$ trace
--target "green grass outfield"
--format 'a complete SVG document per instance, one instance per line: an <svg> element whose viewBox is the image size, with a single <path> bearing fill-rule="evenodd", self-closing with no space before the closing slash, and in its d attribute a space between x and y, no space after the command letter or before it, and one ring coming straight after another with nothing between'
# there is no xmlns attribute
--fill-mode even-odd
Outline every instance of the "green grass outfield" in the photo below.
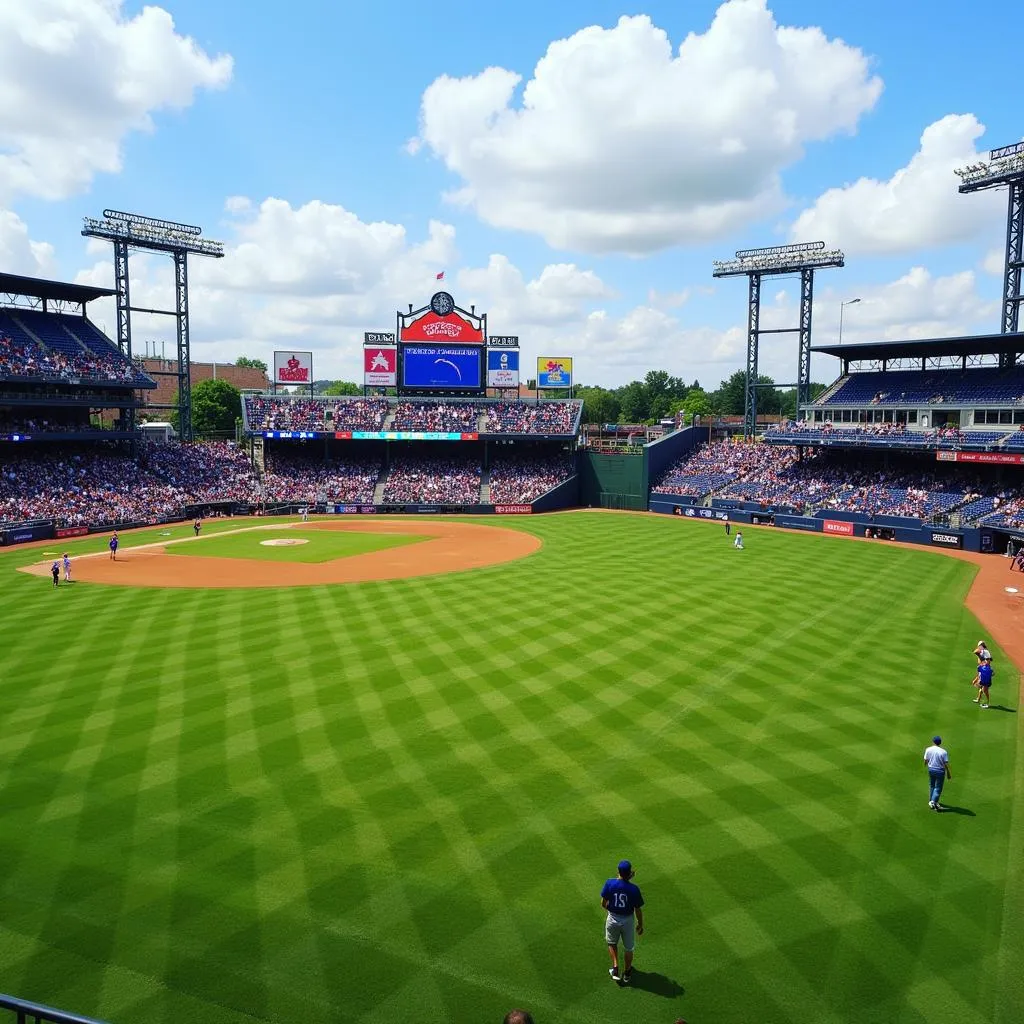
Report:
<svg viewBox="0 0 1024 1024"><path fill-rule="evenodd" d="M734 552L719 527L660 517L583 513L500 522L542 536L543 550L515 564L410 581L287 590L150 590L80 584L64 588L12 571L52 550L104 550L100 537L0 552L0 609L5 634L0 676L0 990L124 1024L495 1022L513 1005L531 1008L539 1024L656 1024L684 1016L692 1024L1016 1024L1021 1003L1021 855L1024 839L1016 674L998 652L992 711L971 704L972 647L983 632L962 604L974 567L931 553L765 530L746 531L747 551ZM647 901L647 934L638 943L637 986L620 991L608 979L598 891L620 857L632 857ZM922 750L937 729L947 741L954 777L944 797L955 813L929 813ZM189 525L123 535L124 546L191 534Z"/></svg>
<svg viewBox="0 0 1024 1024"><path fill-rule="evenodd" d="M218 536L202 536L194 543L171 544L167 548L168 554L202 557L218 557L306 563L320 563L419 542L428 538L414 534L411 523L408 535L391 535L376 533L290 528L283 530L257 530ZM267 546L262 542L275 539L306 540L306 544L289 546Z"/></svg>

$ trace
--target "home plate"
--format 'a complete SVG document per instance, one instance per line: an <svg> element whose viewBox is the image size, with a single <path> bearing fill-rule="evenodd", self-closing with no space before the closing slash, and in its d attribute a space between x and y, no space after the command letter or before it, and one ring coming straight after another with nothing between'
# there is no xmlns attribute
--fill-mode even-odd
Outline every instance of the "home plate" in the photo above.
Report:
<svg viewBox="0 0 1024 1024"><path fill-rule="evenodd" d="M295 546L308 543L307 539L293 538L277 538L262 541L259 543L263 546Z"/></svg>
<svg viewBox="0 0 1024 1024"><path fill-rule="evenodd" d="M1004 587L1006 593L1012 594L1016 594L1019 592L1018 588L1012 587Z"/></svg>

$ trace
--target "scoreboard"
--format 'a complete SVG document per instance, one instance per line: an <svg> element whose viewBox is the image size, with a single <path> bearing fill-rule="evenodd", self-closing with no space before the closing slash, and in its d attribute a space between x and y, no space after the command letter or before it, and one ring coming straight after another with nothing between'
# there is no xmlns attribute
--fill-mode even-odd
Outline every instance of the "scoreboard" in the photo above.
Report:
<svg viewBox="0 0 1024 1024"><path fill-rule="evenodd" d="M483 365L484 349L477 345L425 345L408 343L401 346L401 384L404 389L473 392L480 392L483 387Z"/></svg>

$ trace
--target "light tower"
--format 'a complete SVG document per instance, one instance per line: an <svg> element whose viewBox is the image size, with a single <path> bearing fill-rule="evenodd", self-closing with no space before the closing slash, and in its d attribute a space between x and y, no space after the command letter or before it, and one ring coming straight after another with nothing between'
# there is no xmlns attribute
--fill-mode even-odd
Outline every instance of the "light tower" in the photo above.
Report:
<svg viewBox="0 0 1024 1024"><path fill-rule="evenodd" d="M714 261L713 278L749 276L747 349L744 416L744 438L753 437L756 431L758 374L758 348L760 334L799 333L797 388L797 411L810 400L810 353L814 270L844 266L844 254L838 250L827 250L823 241L738 251L732 260ZM801 285L799 324L796 328L761 329L759 325L761 277L799 273Z"/></svg>
<svg viewBox="0 0 1024 1024"><path fill-rule="evenodd" d="M157 376L175 376L178 380L176 404L153 407L177 409L179 414L179 434L184 441L192 441L189 318L187 257L189 253L216 258L224 257L224 243L203 238L199 227L106 209L101 219L86 217L81 235L105 239L113 242L117 317L117 343L127 359L132 360L131 312L175 316L177 329L177 372L156 371ZM174 263L176 303L173 311L130 306L129 254L132 249L170 254ZM134 430L134 408L130 413L129 429Z"/></svg>
<svg viewBox="0 0 1024 1024"><path fill-rule="evenodd" d="M1018 332L1020 305L1024 297L1021 293L1022 271L1024 264L1024 142L989 151L989 160L954 170L961 180L958 191L963 194L1007 186L1009 192L1004 270L1002 323L1000 333L1014 333ZM1012 365L1013 359L1011 352L1000 356L1000 365Z"/></svg>

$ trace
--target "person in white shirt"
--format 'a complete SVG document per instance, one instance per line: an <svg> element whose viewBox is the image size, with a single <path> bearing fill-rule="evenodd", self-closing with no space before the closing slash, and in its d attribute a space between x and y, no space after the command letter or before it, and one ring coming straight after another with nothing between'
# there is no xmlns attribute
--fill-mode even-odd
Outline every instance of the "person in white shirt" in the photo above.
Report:
<svg viewBox="0 0 1024 1024"><path fill-rule="evenodd" d="M737 531L737 533L734 542L734 548L742 550L744 546L743 543L743 536L741 531Z"/></svg>
<svg viewBox="0 0 1024 1024"><path fill-rule="evenodd" d="M935 735L932 744L924 750L924 761L927 767L929 778L929 801L928 806L932 809L940 812L944 809L940 802L940 798L946 778L951 780L948 752L942 747L941 736Z"/></svg>
<svg viewBox="0 0 1024 1024"><path fill-rule="evenodd" d="M973 652L977 657L979 665L985 661L992 662L992 655L984 640L979 640L977 645Z"/></svg>

